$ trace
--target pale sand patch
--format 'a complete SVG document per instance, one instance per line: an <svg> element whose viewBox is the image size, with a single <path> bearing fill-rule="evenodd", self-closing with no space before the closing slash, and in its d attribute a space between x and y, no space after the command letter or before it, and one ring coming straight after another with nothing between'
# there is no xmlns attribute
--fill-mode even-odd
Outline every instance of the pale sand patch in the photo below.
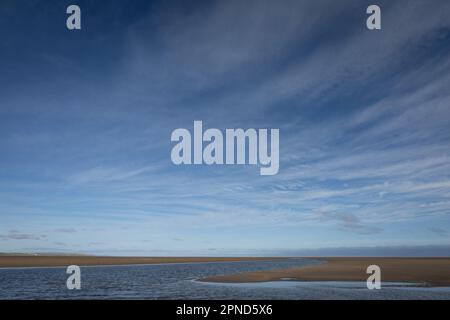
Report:
<svg viewBox="0 0 450 320"><path fill-rule="evenodd" d="M199 280L209 282L239 283L252 282L279 281L285 279L290 279L286 281L366 281L368 276L366 270L369 265L378 265L381 269L381 280L389 282L402 282L419 283L434 286L450 286L450 258L374 258L314 258L326 262L321 264L296 268L283 269L264 271L250 272L231 275L209 277Z"/></svg>

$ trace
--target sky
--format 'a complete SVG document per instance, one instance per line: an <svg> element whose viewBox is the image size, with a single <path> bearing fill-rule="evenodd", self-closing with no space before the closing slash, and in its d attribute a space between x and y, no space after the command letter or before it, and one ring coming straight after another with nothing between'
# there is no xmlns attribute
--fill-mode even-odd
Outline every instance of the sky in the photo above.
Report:
<svg viewBox="0 0 450 320"><path fill-rule="evenodd" d="M0 252L59 252L122 255L268 255L343 254L450 255L450 1L362 1L240 0L218 1L72 1L1 0L0 9ZM171 132L177 128L192 129L194 120L202 120L204 128L280 128L280 167L277 175L263 177L253 165L217 165L175 166L171 161ZM373 3L381 6L382 30L366 29L366 8ZM73 3L81 6L81 30L66 29L66 7Z"/></svg>

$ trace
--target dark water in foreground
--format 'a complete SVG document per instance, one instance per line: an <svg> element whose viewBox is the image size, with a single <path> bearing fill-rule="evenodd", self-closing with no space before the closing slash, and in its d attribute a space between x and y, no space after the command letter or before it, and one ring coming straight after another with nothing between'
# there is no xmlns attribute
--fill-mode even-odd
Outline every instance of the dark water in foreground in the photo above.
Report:
<svg viewBox="0 0 450 320"><path fill-rule="evenodd" d="M310 259L288 259L279 261L264 261L174 264L146 265L81 267L81 290L67 290L66 285L67 276L65 268L46 268L0 269L0 299L450 299L450 288L425 288L408 286L392 283L384 283L381 290L368 290L363 282L300 282L284 281L250 284L223 284L203 283L195 280L208 276L250 271L263 270L301 266L320 263Z"/></svg>

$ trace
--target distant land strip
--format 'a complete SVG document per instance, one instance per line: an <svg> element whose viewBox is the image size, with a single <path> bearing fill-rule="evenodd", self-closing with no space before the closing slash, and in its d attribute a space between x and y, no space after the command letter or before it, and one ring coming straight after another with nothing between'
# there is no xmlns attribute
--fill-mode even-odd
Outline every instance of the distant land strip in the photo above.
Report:
<svg viewBox="0 0 450 320"><path fill-rule="evenodd" d="M295 268L250 272L228 275L207 277L200 280L206 282L231 283L242 283L276 281L366 281L369 275L366 272L368 265L378 265L381 269L381 280L389 282L400 282L415 283L428 286L450 286L450 258L377 258L379 257L355 258L350 257L344 258L326 258L320 257L315 259L322 260L324 263L316 265L306 266Z"/></svg>
<svg viewBox="0 0 450 320"><path fill-rule="evenodd" d="M249 261L274 260L282 258L264 257L128 257L106 256L94 256L72 255L38 255L14 254L14 255L0 254L0 268L29 267L53 267L75 265L81 266L104 265L125 265L148 264L177 263L226 262Z"/></svg>

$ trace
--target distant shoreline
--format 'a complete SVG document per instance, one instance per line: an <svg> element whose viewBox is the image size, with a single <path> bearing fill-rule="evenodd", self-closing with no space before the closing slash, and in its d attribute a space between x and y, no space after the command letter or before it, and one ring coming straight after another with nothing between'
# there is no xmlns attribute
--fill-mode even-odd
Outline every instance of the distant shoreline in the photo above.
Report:
<svg viewBox="0 0 450 320"><path fill-rule="evenodd" d="M66 267L70 265L87 266L103 266L126 265L166 264L177 263L196 263L219 262L259 261L266 260L277 260L286 258L274 257L126 257L104 256L89 256L75 255L77 256L63 255L0 255L0 268L25 268L48 267Z"/></svg>
<svg viewBox="0 0 450 320"><path fill-rule="evenodd" d="M296 268L282 269L263 271L249 272L230 275L208 277L199 280L205 282L230 283L244 283L278 281L366 281L368 277L366 270L369 265L378 265L381 269L381 281L396 282L416 283L428 286L450 286L450 258L381 258L377 257L357 258L348 257L344 258L328 258L318 257L313 259L321 260L327 263Z"/></svg>

